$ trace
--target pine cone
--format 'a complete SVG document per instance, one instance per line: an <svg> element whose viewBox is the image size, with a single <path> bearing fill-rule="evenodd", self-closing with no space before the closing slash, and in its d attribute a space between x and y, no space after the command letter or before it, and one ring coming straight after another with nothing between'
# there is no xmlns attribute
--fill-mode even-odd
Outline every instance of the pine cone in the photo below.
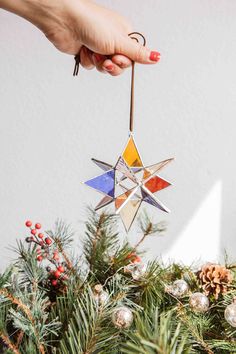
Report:
<svg viewBox="0 0 236 354"><path fill-rule="evenodd" d="M208 264L203 265L201 269L197 274L199 282L206 295L213 295L217 300L219 296L219 295L227 292L228 289L233 279L233 277L231 271L225 267L218 264L206 263Z"/></svg>

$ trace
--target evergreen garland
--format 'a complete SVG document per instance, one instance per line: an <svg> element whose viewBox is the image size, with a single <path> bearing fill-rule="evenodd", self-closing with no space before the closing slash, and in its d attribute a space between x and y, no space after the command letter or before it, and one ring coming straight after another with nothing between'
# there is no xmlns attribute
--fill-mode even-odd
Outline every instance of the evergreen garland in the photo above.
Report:
<svg viewBox="0 0 236 354"><path fill-rule="evenodd" d="M17 260L7 268L0 278L0 339L1 353L46 354L52 353L59 354L117 354L122 353L133 354L183 354L192 353L225 354L236 353L236 329L228 324L224 317L225 308L232 303L236 295L235 265L226 263L225 268L230 269L233 279L225 293L220 293L217 299L210 293L210 309L204 313L195 313L189 305L189 297L191 293L204 291L195 270L180 264L165 265L157 260L147 263L145 272L138 279L134 279L131 271L126 271L130 266L141 263L138 247L149 236L163 232L163 224L153 224L146 214L140 221L141 239L133 248L127 240L123 240L117 230L117 218L107 213L97 214L90 209L83 241L83 254L79 257L70 255L73 236L71 228L61 221L57 221L54 229L46 233L48 242L42 235L41 242L35 231L31 232L33 236L27 238L26 242L19 241L16 248ZM132 310L134 318L132 325L128 329L116 328L111 316L119 306L125 306ZM176 279L185 279L190 290L180 298L172 295L168 288ZM99 305L95 297L94 288L99 283L107 295L107 301ZM58 258L61 262L58 270Z"/></svg>

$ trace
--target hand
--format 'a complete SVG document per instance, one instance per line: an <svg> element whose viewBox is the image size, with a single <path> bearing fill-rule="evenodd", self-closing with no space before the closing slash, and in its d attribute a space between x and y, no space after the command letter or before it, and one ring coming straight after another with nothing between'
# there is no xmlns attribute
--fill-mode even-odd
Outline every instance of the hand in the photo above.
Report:
<svg viewBox="0 0 236 354"><path fill-rule="evenodd" d="M127 36L132 31L132 27L127 20L113 11L87 0L18 0L17 3L23 1L23 5L24 11L16 10L10 10L21 15L41 29L49 40L54 44L56 48L63 52L74 55L79 53L81 65L88 70L96 67L98 71L108 73L114 76L121 74L125 68L130 66L132 60L143 64L154 64L160 59L160 55L157 51L152 51ZM15 0L0 0L0 4L6 2L5 8L9 9L9 3L14 4Z"/></svg>

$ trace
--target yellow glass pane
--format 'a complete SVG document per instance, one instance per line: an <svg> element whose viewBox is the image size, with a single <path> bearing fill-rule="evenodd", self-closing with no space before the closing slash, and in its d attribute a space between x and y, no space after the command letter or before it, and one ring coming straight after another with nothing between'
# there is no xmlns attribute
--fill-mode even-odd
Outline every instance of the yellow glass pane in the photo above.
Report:
<svg viewBox="0 0 236 354"><path fill-rule="evenodd" d="M129 139L124 151L122 155L128 166L133 167L142 167L143 165L138 151L133 138L132 135Z"/></svg>

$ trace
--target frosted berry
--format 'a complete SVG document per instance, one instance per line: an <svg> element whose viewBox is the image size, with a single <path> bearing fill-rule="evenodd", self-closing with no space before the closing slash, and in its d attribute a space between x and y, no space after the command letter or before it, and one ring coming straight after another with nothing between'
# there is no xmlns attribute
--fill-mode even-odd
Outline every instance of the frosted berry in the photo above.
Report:
<svg viewBox="0 0 236 354"><path fill-rule="evenodd" d="M50 238L47 238L46 237L45 242L47 245L51 245L52 241Z"/></svg>
<svg viewBox="0 0 236 354"><path fill-rule="evenodd" d="M65 274L62 278L62 280L66 281L67 280L70 278L66 275Z"/></svg>
<svg viewBox="0 0 236 354"><path fill-rule="evenodd" d="M32 222L29 220L28 219L25 223L26 227L31 227L32 226Z"/></svg>
<svg viewBox="0 0 236 354"><path fill-rule="evenodd" d="M57 282L58 283L56 279L52 279L51 282L51 283L53 286L57 286Z"/></svg>
<svg viewBox="0 0 236 354"><path fill-rule="evenodd" d="M54 272L54 276L57 280L61 275L61 272L57 270Z"/></svg>
<svg viewBox="0 0 236 354"><path fill-rule="evenodd" d="M36 235L37 234L37 230L36 229L32 229L31 232L32 235Z"/></svg>
<svg viewBox="0 0 236 354"><path fill-rule="evenodd" d="M57 270L62 273L66 272L65 271L64 267L61 265L59 266L58 266Z"/></svg>
<svg viewBox="0 0 236 354"><path fill-rule="evenodd" d="M36 229L40 229L41 228L41 224L40 223L36 223L35 226Z"/></svg>
<svg viewBox="0 0 236 354"><path fill-rule="evenodd" d="M38 236L41 240L44 236L43 233L39 233Z"/></svg>
<svg viewBox="0 0 236 354"><path fill-rule="evenodd" d="M46 269L49 273L51 271L51 267L49 266L47 266Z"/></svg>
<svg viewBox="0 0 236 354"><path fill-rule="evenodd" d="M32 241L31 238L32 237L26 237L25 241L28 243Z"/></svg>
<svg viewBox="0 0 236 354"><path fill-rule="evenodd" d="M42 249L44 245L44 243L45 242L41 241L39 243L41 247L42 245Z"/></svg>
<svg viewBox="0 0 236 354"><path fill-rule="evenodd" d="M40 255L38 256L37 257L37 261L42 261L43 259L44 258Z"/></svg>
<svg viewBox="0 0 236 354"><path fill-rule="evenodd" d="M41 253L41 249L39 248L37 248L36 252L39 253Z"/></svg>

